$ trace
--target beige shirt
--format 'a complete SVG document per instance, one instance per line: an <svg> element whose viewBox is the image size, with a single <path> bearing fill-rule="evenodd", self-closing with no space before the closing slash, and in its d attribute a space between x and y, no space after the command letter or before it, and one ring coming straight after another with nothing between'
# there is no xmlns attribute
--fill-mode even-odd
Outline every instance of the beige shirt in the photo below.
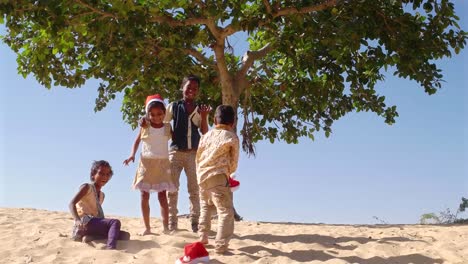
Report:
<svg viewBox="0 0 468 264"><path fill-rule="evenodd" d="M98 216L98 210L96 202L96 198L92 188L90 186L87 193L86 194L76 205L77 212L80 218L81 218L86 215L90 215L95 217ZM104 200L104 194L101 190L100 192L99 199L100 200L100 204L102 204Z"/></svg>
<svg viewBox="0 0 468 264"><path fill-rule="evenodd" d="M239 140L236 134L226 125L218 125L201 137L196 156L196 161L197 177L199 185L211 177L218 175L223 174L229 177L231 173L235 172L238 166L239 150Z"/></svg>

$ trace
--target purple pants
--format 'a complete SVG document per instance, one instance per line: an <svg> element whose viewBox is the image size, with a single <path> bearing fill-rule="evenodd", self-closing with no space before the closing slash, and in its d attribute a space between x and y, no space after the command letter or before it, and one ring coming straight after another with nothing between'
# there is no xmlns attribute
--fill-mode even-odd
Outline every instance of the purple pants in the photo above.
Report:
<svg viewBox="0 0 468 264"><path fill-rule="evenodd" d="M124 240L128 240L129 236L128 232L120 231L121 226L121 222L117 219L101 218L93 218L86 224L86 230L83 235L89 235L103 238L107 237L107 248L111 249L115 249L118 239Z"/></svg>

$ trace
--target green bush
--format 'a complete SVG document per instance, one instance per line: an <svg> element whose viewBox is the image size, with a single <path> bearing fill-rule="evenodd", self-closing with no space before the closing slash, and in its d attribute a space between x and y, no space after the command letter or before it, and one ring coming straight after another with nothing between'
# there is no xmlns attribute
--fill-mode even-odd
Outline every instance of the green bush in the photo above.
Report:
<svg viewBox="0 0 468 264"><path fill-rule="evenodd" d="M464 224L468 223L468 219L458 218L458 214L461 212L464 212L467 207L468 209L468 199L463 197L462 196L462 201L457 211L454 213L448 208L443 211L439 212L438 214L434 213L430 213L424 214L420 217L420 223L423 224Z"/></svg>

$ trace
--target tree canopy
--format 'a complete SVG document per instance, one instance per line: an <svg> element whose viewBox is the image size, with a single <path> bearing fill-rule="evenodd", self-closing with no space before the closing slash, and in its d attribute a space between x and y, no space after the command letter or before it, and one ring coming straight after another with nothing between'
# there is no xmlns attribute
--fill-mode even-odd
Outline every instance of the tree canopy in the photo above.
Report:
<svg viewBox="0 0 468 264"><path fill-rule="evenodd" d="M10 1L0 0L0 23L5 24L7 32L3 39L18 55L18 72L24 76L33 74L39 83L49 88L53 85L73 88L81 86L89 79L100 79L95 110L100 110L121 91L124 95L122 107L123 119L134 126L143 112L142 106L146 96L158 92L171 101L180 98L180 82L185 75L192 74L201 76L201 101L215 106L221 103L233 105L242 112L244 123L242 129L244 151L253 151L252 143L266 138L273 142L278 139L297 144L299 138L305 136L313 139L316 132L322 130L329 136L333 122L351 111L371 111L384 118L386 123L393 124L397 115L396 106L386 106L385 97L376 92L375 86L388 73L416 81L429 95L440 89L443 76L435 61L458 52L465 47L467 35L459 26L454 5L450 0L311 0L263 1L143 0L124 1L118 0L22 0ZM239 31L248 36L249 49L241 56L236 55L230 41Z"/></svg>

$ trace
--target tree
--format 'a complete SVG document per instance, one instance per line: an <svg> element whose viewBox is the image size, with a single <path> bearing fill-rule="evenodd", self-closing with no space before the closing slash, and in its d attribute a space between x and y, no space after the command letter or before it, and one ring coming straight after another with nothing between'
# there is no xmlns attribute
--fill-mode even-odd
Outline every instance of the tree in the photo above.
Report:
<svg viewBox="0 0 468 264"><path fill-rule="evenodd" d="M3 39L18 55L18 72L24 75L33 74L40 83L48 88L53 84L73 88L81 86L89 79L101 79L95 109L100 110L120 92L124 93L122 109L124 120L134 126L138 117L142 115L142 105L147 94L158 92L171 100L181 97L177 92L182 77L192 72L202 77L202 100L212 105L223 103L242 108L244 122L242 130L244 151L253 152L253 142L266 139L272 142L278 139L297 144L299 137L306 136L313 139L315 132L322 130L329 136L333 122L351 111L371 111L384 118L386 123L393 124L397 115L396 106L386 106L385 97L376 93L375 86L389 70L395 75L413 80L420 84L429 95L441 88L442 74L435 61L459 52L465 46L467 35L458 25L453 3L448 0L313 0L263 1L143 0L124 1L118 0L68 0L0 1L1 21L8 29ZM249 49L243 56L236 56L229 41L238 31L248 35Z"/></svg>

